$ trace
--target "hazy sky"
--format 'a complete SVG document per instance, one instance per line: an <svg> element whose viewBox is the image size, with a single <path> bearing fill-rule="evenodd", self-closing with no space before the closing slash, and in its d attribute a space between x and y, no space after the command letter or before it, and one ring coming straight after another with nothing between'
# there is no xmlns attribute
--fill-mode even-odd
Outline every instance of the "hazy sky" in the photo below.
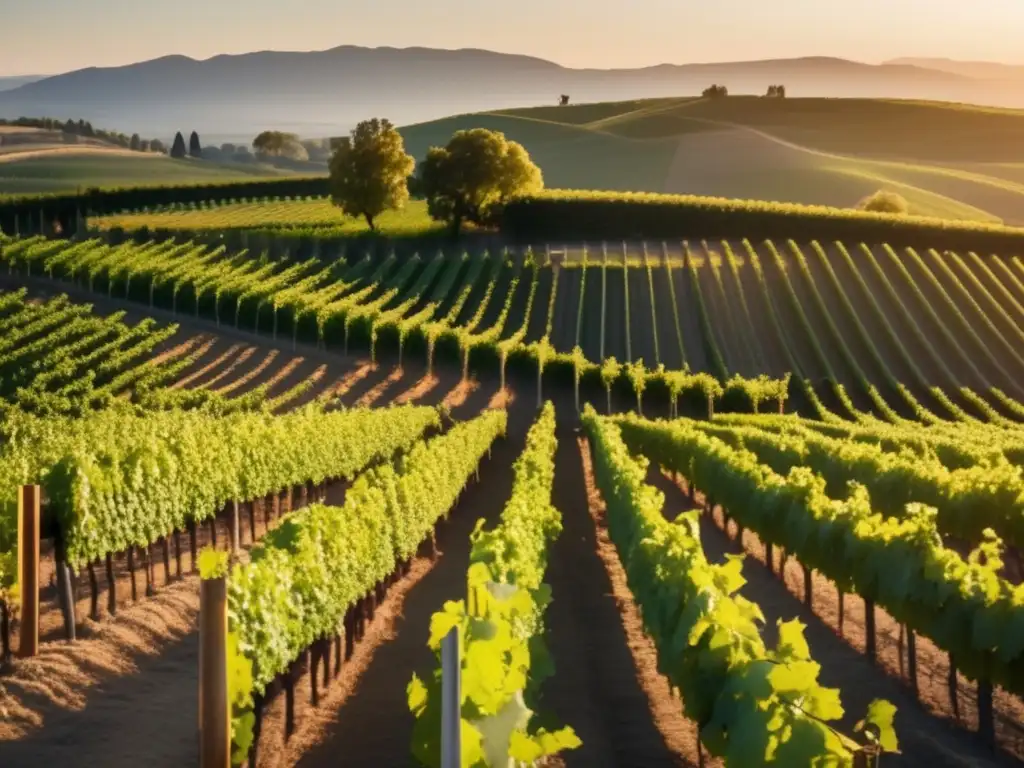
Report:
<svg viewBox="0 0 1024 768"><path fill-rule="evenodd" d="M943 56L951 58L1024 63L1024 0L790 0L774 3L758 0L520 0L513 2L453 0L183 0L154 4L138 0L0 0L0 75L55 73L90 66L114 66L177 52L197 58L256 50L320 50L344 44L379 46L475 47L534 55L577 67L624 67L654 64L826 55L875 62L899 56Z"/></svg>

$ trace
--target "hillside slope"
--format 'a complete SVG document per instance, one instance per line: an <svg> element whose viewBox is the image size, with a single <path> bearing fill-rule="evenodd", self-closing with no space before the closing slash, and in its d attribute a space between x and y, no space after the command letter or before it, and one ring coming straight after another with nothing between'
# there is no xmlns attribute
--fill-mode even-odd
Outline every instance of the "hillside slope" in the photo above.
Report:
<svg viewBox="0 0 1024 768"><path fill-rule="evenodd" d="M505 110L461 116L404 127L408 151L421 158L430 144L443 144L455 129L481 127L498 130L524 145L543 170L547 187L684 193L848 207L882 187L906 196L916 214L1017 224L1024 221L1024 151L1018 139L1024 129L1024 112L915 101L732 97L722 100L679 98Z"/></svg>

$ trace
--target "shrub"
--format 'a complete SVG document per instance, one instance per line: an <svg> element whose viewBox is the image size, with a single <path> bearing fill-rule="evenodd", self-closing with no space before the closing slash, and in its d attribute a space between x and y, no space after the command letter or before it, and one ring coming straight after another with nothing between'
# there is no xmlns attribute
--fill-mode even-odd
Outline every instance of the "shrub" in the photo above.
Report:
<svg viewBox="0 0 1024 768"><path fill-rule="evenodd" d="M906 215L910 213L910 206L906 199L894 192L884 190L880 190L872 195L863 199L858 203L857 208L864 211L879 213Z"/></svg>

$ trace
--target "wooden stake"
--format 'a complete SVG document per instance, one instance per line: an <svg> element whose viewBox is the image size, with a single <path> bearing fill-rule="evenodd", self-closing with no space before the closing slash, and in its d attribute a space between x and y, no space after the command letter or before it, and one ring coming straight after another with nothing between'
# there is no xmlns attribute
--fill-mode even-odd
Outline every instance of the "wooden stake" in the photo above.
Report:
<svg viewBox="0 0 1024 768"><path fill-rule="evenodd" d="M127 553L127 562L130 573L131 593L131 598L134 603L137 599L137 586L134 562L134 546L129 546Z"/></svg>
<svg viewBox="0 0 1024 768"><path fill-rule="evenodd" d="M105 564L106 576L108 584L108 612L111 616L115 616L117 612L116 583L116 577L114 571L112 554L108 553L105 559Z"/></svg>
<svg viewBox="0 0 1024 768"><path fill-rule="evenodd" d="M175 553L176 567L176 578L180 580L183 576L182 565L182 553L180 536L180 532L176 530L174 533Z"/></svg>
<svg viewBox="0 0 1024 768"><path fill-rule="evenodd" d="M959 721L961 716L960 713L958 697L958 684L957 671L954 656L951 654L948 655L949 667L947 679L947 685L951 705L955 719Z"/></svg>
<svg viewBox="0 0 1024 768"><path fill-rule="evenodd" d="M24 485L19 487L18 547L20 595L20 633L19 656L25 658L39 655L39 572L40 550L40 487L36 485Z"/></svg>
<svg viewBox="0 0 1024 768"><path fill-rule="evenodd" d="M10 668L12 663L12 656L10 638L10 609L6 601L0 599L0 669L6 670Z"/></svg>
<svg viewBox="0 0 1024 768"><path fill-rule="evenodd" d="M844 633L845 607L845 594L841 589L837 588L838 598L838 631L840 636L842 637Z"/></svg>
<svg viewBox="0 0 1024 768"><path fill-rule="evenodd" d="M807 608L811 609L813 605L813 585L812 576L813 572L811 568L807 567L806 565L802 565L803 569L804 583L804 603Z"/></svg>
<svg viewBox="0 0 1024 768"><path fill-rule="evenodd" d="M231 522L232 527L231 534L231 552L236 555L241 548L240 539L240 531L239 507L237 499L232 501Z"/></svg>
<svg viewBox="0 0 1024 768"><path fill-rule="evenodd" d="M198 543L197 536L197 525L194 520L190 520L188 524L190 543L191 567L191 572L196 573L198 569L197 556Z"/></svg>
<svg viewBox="0 0 1024 768"><path fill-rule="evenodd" d="M171 583L170 556L170 548L168 539L165 535L162 539L162 550L165 578L165 585Z"/></svg>
<svg viewBox="0 0 1024 768"><path fill-rule="evenodd" d="M58 596L64 623L66 639L70 642L76 641L76 623L73 575L67 563L63 544L58 537L55 554Z"/></svg>
<svg viewBox="0 0 1024 768"><path fill-rule="evenodd" d="M877 653L875 623L875 605L873 600L864 599L865 613L866 653L868 658L872 663L876 663Z"/></svg>
<svg viewBox="0 0 1024 768"><path fill-rule="evenodd" d="M201 585L200 634L199 704L200 768L230 768L231 742L231 721L228 692L227 641L228 619L226 578L203 580Z"/></svg>
<svg viewBox="0 0 1024 768"><path fill-rule="evenodd" d="M145 547L139 547L142 555L145 572L146 589L145 593L148 598L155 594L155 577L153 560L148 543Z"/></svg>
<svg viewBox="0 0 1024 768"><path fill-rule="evenodd" d="M99 590L97 577L94 563L90 562L87 567L90 585L90 618L94 621L98 621L100 617L98 606Z"/></svg>
<svg viewBox="0 0 1024 768"><path fill-rule="evenodd" d="M983 676L978 682L977 687L978 733L987 748L994 751L996 744L993 702L993 686L989 679Z"/></svg>
<svg viewBox="0 0 1024 768"><path fill-rule="evenodd" d="M314 641L307 653L310 660L309 664L310 676L310 692L311 696L310 701L312 707L319 707L319 690L318 686L319 678L319 668L321 657L321 649L318 641Z"/></svg>
<svg viewBox="0 0 1024 768"><path fill-rule="evenodd" d="M908 626L907 631L908 669L908 674L911 686L915 696L919 696L919 687L917 677L916 638L914 630Z"/></svg>

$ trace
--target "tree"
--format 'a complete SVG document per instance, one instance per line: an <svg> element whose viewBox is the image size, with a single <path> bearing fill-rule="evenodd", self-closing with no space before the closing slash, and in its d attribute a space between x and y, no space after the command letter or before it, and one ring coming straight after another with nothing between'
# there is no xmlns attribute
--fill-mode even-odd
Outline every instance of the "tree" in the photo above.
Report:
<svg viewBox="0 0 1024 768"><path fill-rule="evenodd" d="M142 141L140 135L136 133L131 136L129 143L129 148L134 151L140 151Z"/></svg>
<svg viewBox="0 0 1024 768"><path fill-rule="evenodd" d="M331 154L331 149L329 140L320 139L302 140L300 144L305 150L310 161L319 162L328 162Z"/></svg>
<svg viewBox="0 0 1024 768"><path fill-rule="evenodd" d="M184 139L181 132L177 132L174 139L170 152L170 157L177 159L184 159L187 153Z"/></svg>
<svg viewBox="0 0 1024 768"><path fill-rule="evenodd" d="M420 188L428 203L428 212L433 219L451 224L453 234L458 234L464 221L485 225L498 206L514 196L536 192L543 188L542 172L531 160L523 145L507 140L503 133L482 129L456 131L446 147L432 147L420 167Z"/></svg>
<svg viewBox="0 0 1024 768"><path fill-rule="evenodd" d="M570 96L566 94L562 94L560 97L559 104L561 106L566 106L569 104Z"/></svg>
<svg viewBox="0 0 1024 768"><path fill-rule="evenodd" d="M861 200L857 207L862 210L872 212L905 215L910 214L910 206L906 199L900 195L890 191L880 190L872 195Z"/></svg>
<svg viewBox="0 0 1024 768"><path fill-rule="evenodd" d="M228 155L234 155L237 149L236 145L232 143L225 143L221 145L220 150L223 154Z"/></svg>
<svg viewBox="0 0 1024 768"><path fill-rule="evenodd" d="M785 98L786 94L786 90L784 85L769 85L766 96L770 98Z"/></svg>
<svg viewBox="0 0 1024 768"><path fill-rule="evenodd" d="M202 158L202 149L199 136L195 130L191 134L189 142L189 155L196 158Z"/></svg>
<svg viewBox="0 0 1024 768"><path fill-rule="evenodd" d="M375 219L385 210L402 208L409 197L406 179L415 168L415 159L405 152L402 136L389 120L376 118L359 123L350 135L338 142L329 164L332 201L347 215L364 217L371 230L375 230Z"/></svg>
<svg viewBox="0 0 1024 768"><path fill-rule="evenodd" d="M151 149L151 141L142 139L139 144L139 152L149 152Z"/></svg>
<svg viewBox="0 0 1024 768"><path fill-rule="evenodd" d="M252 144L254 152L258 155L277 157L283 157L294 160L301 161L308 160L309 154L300 141L297 134L278 131L264 131L255 138Z"/></svg>
<svg viewBox="0 0 1024 768"><path fill-rule="evenodd" d="M726 86L714 84L704 90L702 94L704 98L720 98L728 96L728 90Z"/></svg>
<svg viewBox="0 0 1024 768"><path fill-rule="evenodd" d="M166 147L161 140L157 139L153 139L150 143L150 151L157 153L166 153L167 150Z"/></svg>

